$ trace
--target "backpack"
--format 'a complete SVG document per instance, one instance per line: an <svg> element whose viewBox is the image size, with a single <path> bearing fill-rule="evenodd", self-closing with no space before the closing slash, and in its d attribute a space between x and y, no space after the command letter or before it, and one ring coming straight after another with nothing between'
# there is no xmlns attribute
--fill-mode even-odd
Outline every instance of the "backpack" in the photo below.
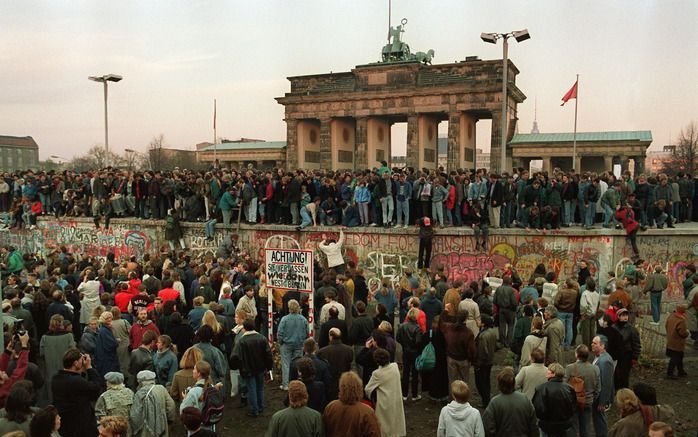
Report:
<svg viewBox="0 0 698 437"><path fill-rule="evenodd" d="M206 386L197 385L203 388L201 413L202 417L202 424L208 426L218 423L222 419L224 408L224 397L222 391L210 384Z"/></svg>
<svg viewBox="0 0 698 437"><path fill-rule="evenodd" d="M415 366L416 370L420 372L425 371L430 371L434 369L436 364L435 349L432 343L429 342L415 361ZM431 338L431 332L430 335Z"/></svg>
<svg viewBox="0 0 698 437"><path fill-rule="evenodd" d="M574 389L576 396L576 404L578 409L583 410L585 407L586 402L585 383L583 379L579 375L578 365L575 365L575 375L570 377L567 383Z"/></svg>

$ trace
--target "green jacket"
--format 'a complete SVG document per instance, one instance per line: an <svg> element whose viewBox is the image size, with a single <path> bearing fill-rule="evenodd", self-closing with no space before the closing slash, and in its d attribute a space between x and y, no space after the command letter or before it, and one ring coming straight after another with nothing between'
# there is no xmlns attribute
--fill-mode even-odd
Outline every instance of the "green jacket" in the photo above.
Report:
<svg viewBox="0 0 698 437"><path fill-rule="evenodd" d="M612 188L606 190L601 198L601 205L604 206L604 205L608 206L612 209L615 209L619 204L620 200L620 196L619 192Z"/></svg>
<svg viewBox="0 0 698 437"><path fill-rule="evenodd" d="M10 273L17 273L21 272L24 268L24 264L22 256L16 249L8 254L7 261L7 266L6 271Z"/></svg>
<svg viewBox="0 0 698 437"><path fill-rule="evenodd" d="M298 408L293 408L289 407L276 412L273 416L267 430L266 437L320 437L324 436L322 417L320 413L306 406Z"/></svg>
<svg viewBox="0 0 698 437"><path fill-rule="evenodd" d="M220 200L219 204L220 210L231 210L237 207L238 199L232 195L231 191L225 191Z"/></svg>

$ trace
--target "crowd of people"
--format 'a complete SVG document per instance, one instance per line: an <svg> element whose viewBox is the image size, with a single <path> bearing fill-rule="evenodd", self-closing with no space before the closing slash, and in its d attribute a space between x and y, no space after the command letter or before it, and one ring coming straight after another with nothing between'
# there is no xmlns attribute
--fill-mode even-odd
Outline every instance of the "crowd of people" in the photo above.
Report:
<svg viewBox="0 0 698 437"><path fill-rule="evenodd" d="M341 257L341 241L325 240L318 245L331 263L314 266L315 336L310 336L308 294L266 288L264 271L249 254L237 247L234 233L222 243L216 256L191 257L187 251L167 251L119 260L110 254L104 260L66 251L64 246L41 257L8 246L2 249L4 343L6 352L0 357L0 406L5 407L5 417L0 420L0 434L17 431L29 436L167 436L178 422L193 436L212 436L223 417L241 415L225 401L233 396L251 419L269 414L270 377L278 370L287 408L272 414L268 436L406 436L405 405L426 398L443 406L436 431L438 436L564 435L631 436L672 436L673 409L657 402L653 387L637 383L630 389L630 374L641 355L641 342L635 324L642 293L649 293L655 306L668 285L660 269L645 278L641 259L600 288L583 261L576 277L560 282L541 263L525 283L511 266L470 283L450 282L438 265L426 283L408 270L395 289L389 281L370 292L362 269ZM682 357L688 336L698 336L698 275L690 265L684 285L686 299L666 320L669 379L686 378ZM510 349L514 365L496 372L497 395L490 392L496 350ZM622 419L608 425L605 415L614 402ZM273 317L269 325L266 299L273 296ZM274 341L270 347L268 325Z"/></svg>
<svg viewBox="0 0 698 437"><path fill-rule="evenodd" d="M94 218L96 227L114 217L130 216L140 219L167 219L168 228L174 230L180 221L206 221L209 235L213 233L217 221L228 225L239 218L248 223L278 223L304 228L312 225L377 226L389 227L413 225L420 217L429 217L436 226L470 226L484 229L516 226L531 229L555 229L576 225L591 229L599 222L604 227L625 228L629 235L647 227L673 227L676 222L698 220L698 208L692 208L698 197L698 177L680 172L674 176L637 174L633 177L627 170L618 178L610 171L604 173L561 171L531 173L521 167L499 174L480 169L452 171L389 167L383 160L380 167L362 171L335 171L315 170L287 172L281 169L263 171L254 169L240 170L221 168L217 163L205 172L182 169L136 172L113 168L90 171L37 172L25 171L5 174L0 180L0 207L5 225L14 228L34 226L38 215L53 214L57 217L89 216ZM172 241L179 242L177 232L172 232Z"/></svg>
<svg viewBox="0 0 698 437"><path fill-rule="evenodd" d="M686 175L653 178L555 172L531 174L522 169L499 175L480 170L451 172L388 168L384 161L380 168L363 172L307 172L211 170L136 173L112 169L90 172L20 172L0 178L0 209L5 225L12 228L35 226L38 215L91 216L98 228L115 216L163 219L169 248L120 260L111 253L103 259L69 251L64 246L44 254L23 253L22 248L3 246L1 256L5 353L0 356L0 407L5 407L0 433L19 432L31 437L134 436L167 436L180 425L192 436L216 436L216 427L227 415L269 416L270 379L276 377L287 407L271 414L268 436L404 436L407 432L406 404L428 399L440 406L437 436L569 435L672 436L673 409L657 402L653 387L630 383L630 374L641 355L641 341L635 325L642 295L649 296L653 325L660 322L661 301L669 282L660 268L645 277L634 237L640 229L694 219L693 201L698 180ZM248 223L280 223L303 228L316 225L359 226L419 226L419 274L407 270L397 285L387 281L370 291L362 268L342 257L343 231L337 241L324 236L318 247L325 259L314 263L312 328L308 294L267 288L263 266L237 243L236 234L227 234L215 255L192 256L185 246L179 221L204 221L211 236L218 221L231 225L235 210ZM578 224L591 229L596 221L596 204L603 208L603 226L625 228L637 259L617 279L611 271L602 288L583 260L576 276L561 281L541 263L524 282L510 264L470 283L449 281L441 266L429 266L434 227L469 226L475 229L478 248L487 249L488 228L511 227L551 229ZM689 336L698 344L698 275L690 264L683 284L685 300L666 318L668 380L686 378L682 357ZM513 365L496 372L497 395L490 393L495 355L502 347L511 353ZM607 413L614 403L621 418L614 424L607 423ZM271 321L266 303L270 294L274 301ZM231 396L246 410L230 409Z"/></svg>

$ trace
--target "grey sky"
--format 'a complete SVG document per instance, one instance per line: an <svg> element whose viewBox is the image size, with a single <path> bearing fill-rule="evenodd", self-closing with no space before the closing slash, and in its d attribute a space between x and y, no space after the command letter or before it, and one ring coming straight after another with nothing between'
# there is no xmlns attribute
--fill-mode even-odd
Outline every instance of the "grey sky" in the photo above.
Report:
<svg viewBox="0 0 698 437"><path fill-rule="evenodd" d="M114 73L124 75L124 81L109 87L110 144L116 152L128 147L143 151L151 138L163 132L168 146L192 149L196 142L212 140L213 99L218 98L218 135L229 138L250 137L285 140L284 109L273 100L288 90L287 76L349 70L357 65L377 60L387 35L387 0L165 1L2 1L0 7L0 135L32 135L40 145L42 160L53 153L69 158L103 142L102 85L87 81L87 76ZM393 0L393 26L404 16L409 20L404 37L414 51L436 50L435 63L449 63L475 54L483 59L501 58L501 47L482 43L479 32L503 32L528 27L533 39L510 45L510 57L521 71L517 84L529 98L519 108L520 132L530 131L536 99L541 132L572 131L575 105L559 106L561 97L580 75L578 131L652 129L655 148L667 143L689 122L698 118L698 87L695 79L698 6L696 1L647 0L619 1L533 1ZM477 146L486 146L487 132L480 128ZM394 144L396 152L404 151L404 145Z"/></svg>

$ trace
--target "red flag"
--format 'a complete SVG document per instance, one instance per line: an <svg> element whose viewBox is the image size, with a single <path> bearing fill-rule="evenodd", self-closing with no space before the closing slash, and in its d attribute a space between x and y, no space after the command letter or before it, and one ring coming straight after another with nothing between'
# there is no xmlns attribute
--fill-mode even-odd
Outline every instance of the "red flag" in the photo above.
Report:
<svg viewBox="0 0 698 437"><path fill-rule="evenodd" d="M214 98L214 111L213 126L214 131L216 128L216 101ZM576 92L575 95L576 97Z"/></svg>
<svg viewBox="0 0 698 437"><path fill-rule="evenodd" d="M577 97L577 88L578 82L576 81L574 85L572 87L562 98L563 103L560 105L563 106L568 100L572 99L576 99Z"/></svg>

